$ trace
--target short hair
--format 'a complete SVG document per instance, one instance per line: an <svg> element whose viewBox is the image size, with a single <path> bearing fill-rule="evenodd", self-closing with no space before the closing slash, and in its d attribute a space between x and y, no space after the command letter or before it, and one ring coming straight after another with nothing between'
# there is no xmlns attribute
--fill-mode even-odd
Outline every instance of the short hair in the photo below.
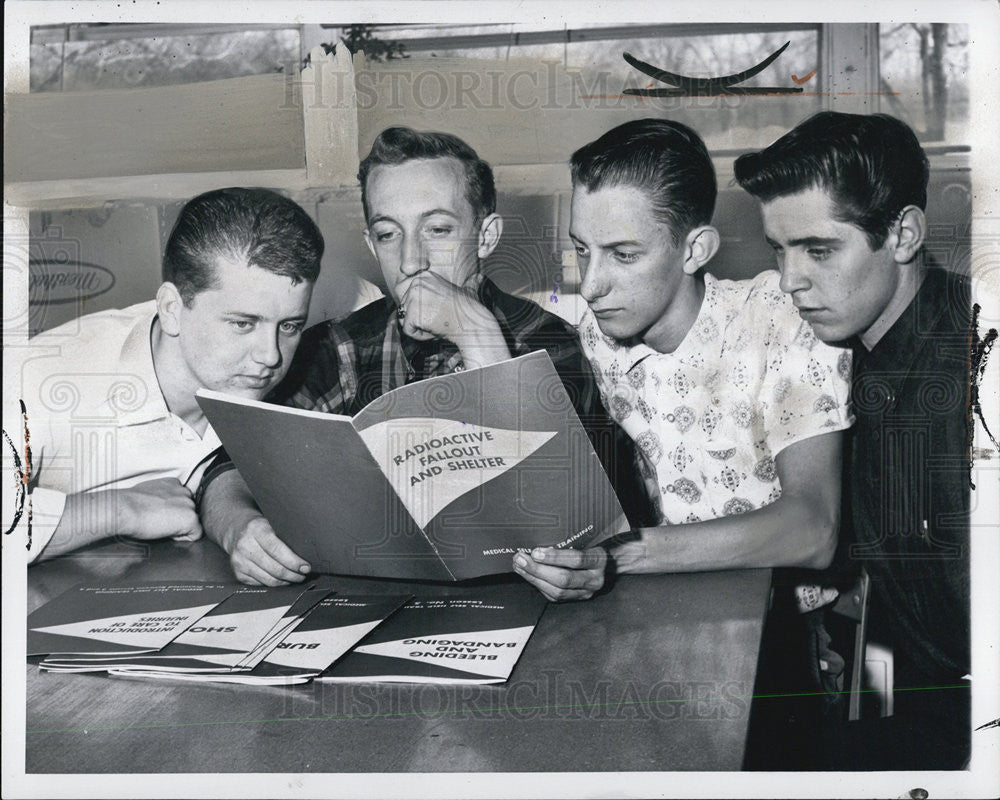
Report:
<svg viewBox="0 0 1000 800"><path fill-rule="evenodd" d="M929 171L928 159L911 128L899 119L885 114L862 115L825 111L810 117L762 151L742 155L734 162L735 179L743 188L763 202L816 187L827 191L835 202L834 218L853 225L863 231L872 250L882 247L893 224L908 204L925 209Z"/></svg>
<svg viewBox="0 0 1000 800"><path fill-rule="evenodd" d="M294 285L302 281L313 283L318 276L324 247L323 237L317 225L298 204L269 189L232 187L210 191L196 197L183 206L167 241L162 266L163 280L175 284L185 304L189 306L196 294L214 286L216 279L214 264L221 258L236 260L290 278Z"/></svg>
<svg viewBox="0 0 1000 800"><path fill-rule="evenodd" d="M679 122L649 118L624 123L573 153L570 164L573 185L582 187L591 192L601 188L615 186L631 186L646 192L651 200L653 214L661 224L668 225L675 247L692 228L710 223L714 211L717 189L714 167L703 141L695 131Z"/></svg>
<svg viewBox="0 0 1000 800"><path fill-rule="evenodd" d="M358 178L361 185L362 200L366 222L369 216L367 192L367 180L372 168L382 165L397 165L413 160L424 160L450 157L459 161L463 167L466 181L465 196L473 210L477 223L496 210L496 191L493 173L489 164L478 156L475 150L460 138L451 134L436 132L419 132L407 127L397 126L384 129L375 140L368 155L360 164Z"/></svg>

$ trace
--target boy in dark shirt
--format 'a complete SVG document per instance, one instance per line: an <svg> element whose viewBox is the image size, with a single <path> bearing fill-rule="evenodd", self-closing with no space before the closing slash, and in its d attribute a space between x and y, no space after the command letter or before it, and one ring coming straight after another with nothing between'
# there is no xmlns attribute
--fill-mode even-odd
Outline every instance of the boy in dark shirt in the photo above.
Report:
<svg viewBox="0 0 1000 800"><path fill-rule="evenodd" d="M775 251L782 274L781 286L822 341L851 343L854 351L853 404L856 420L845 451L843 538L850 561L865 568L872 581L869 637L892 646L895 695L894 716L827 727L823 767L837 769L956 769L968 760L970 735L969 463L968 405L970 298L967 278L929 265L923 252L928 161L911 128L891 116L824 112L811 117L764 150L737 158L734 175L741 186L760 200L766 236Z"/></svg>

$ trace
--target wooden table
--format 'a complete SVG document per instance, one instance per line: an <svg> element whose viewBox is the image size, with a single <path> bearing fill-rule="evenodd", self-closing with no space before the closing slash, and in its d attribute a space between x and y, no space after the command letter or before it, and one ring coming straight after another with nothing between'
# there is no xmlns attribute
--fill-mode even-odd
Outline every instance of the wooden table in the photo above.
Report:
<svg viewBox="0 0 1000 800"><path fill-rule="evenodd" d="M43 673L27 664L26 772L37 773L516 771L736 770L741 768L770 576L768 569L714 573L620 577L612 590L587 602L548 606L508 684L496 687L309 684L295 687L203 686L112 679L104 675ZM189 544L168 542L142 547L116 542L29 569L29 612L77 582L99 580L232 580L226 556L214 545L205 541ZM337 589L344 592L439 594L473 592L475 587L337 578ZM520 581L514 575L489 581Z"/></svg>

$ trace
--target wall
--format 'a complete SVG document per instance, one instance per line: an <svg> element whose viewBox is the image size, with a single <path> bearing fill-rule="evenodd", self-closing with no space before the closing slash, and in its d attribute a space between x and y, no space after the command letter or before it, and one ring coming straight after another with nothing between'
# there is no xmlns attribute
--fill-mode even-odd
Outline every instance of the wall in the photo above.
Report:
<svg viewBox="0 0 1000 800"><path fill-rule="evenodd" d="M120 308L153 297L160 282L160 257L159 208L150 205L122 202L95 209L31 213L29 217L29 326L31 335L71 320L82 314L113 308Z"/></svg>

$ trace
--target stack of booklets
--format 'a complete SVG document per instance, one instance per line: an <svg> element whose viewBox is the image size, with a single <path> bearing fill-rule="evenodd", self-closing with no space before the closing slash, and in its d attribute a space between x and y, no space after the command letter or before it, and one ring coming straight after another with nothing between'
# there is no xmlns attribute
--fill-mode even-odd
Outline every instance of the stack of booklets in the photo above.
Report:
<svg viewBox="0 0 1000 800"><path fill-rule="evenodd" d="M401 594L336 594L328 577L307 585L270 588L222 584L175 582L75 586L28 616L28 656L43 657L38 667L50 672L103 672L122 678L265 685L301 684L316 678L329 681L502 682L508 678L545 605L542 597L525 585L512 592L461 597L412 598Z"/></svg>

